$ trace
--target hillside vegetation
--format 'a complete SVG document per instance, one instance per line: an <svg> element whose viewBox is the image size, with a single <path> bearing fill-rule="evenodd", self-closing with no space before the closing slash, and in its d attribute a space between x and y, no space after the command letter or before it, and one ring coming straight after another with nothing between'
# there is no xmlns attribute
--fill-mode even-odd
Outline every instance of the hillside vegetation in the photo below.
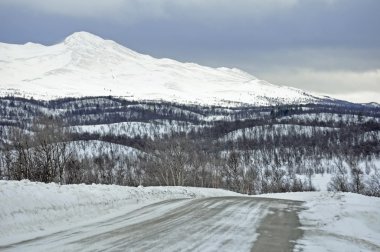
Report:
<svg viewBox="0 0 380 252"><path fill-rule="evenodd" d="M380 143L380 109L376 106L352 104L343 102L263 107L252 106L230 107L187 105L166 102L132 101L110 96L102 97L69 98L47 101L9 97L0 98L0 176L4 179L56 182L64 184L91 183L126 185L132 186L147 185L187 186L223 188L243 193L253 194L277 192L314 190L313 177L317 174L331 174L331 179L328 190L347 191L380 197Z"/></svg>

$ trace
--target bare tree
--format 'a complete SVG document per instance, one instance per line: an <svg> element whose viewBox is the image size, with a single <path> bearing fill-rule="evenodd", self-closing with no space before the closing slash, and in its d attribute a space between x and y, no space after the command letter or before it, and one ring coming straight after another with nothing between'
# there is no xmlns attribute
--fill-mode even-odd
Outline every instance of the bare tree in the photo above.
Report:
<svg viewBox="0 0 380 252"><path fill-rule="evenodd" d="M358 164L358 160L353 157L353 155L350 155L348 160L347 162L351 172L351 185L352 189L351 191L355 193L362 193L365 187L364 182L364 173Z"/></svg>
<svg viewBox="0 0 380 252"><path fill-rule="evenodd" d="M160 185L175 186L184 186L188 177L188 169L191 165L191 159L189 153L190 148L191 150L191 143L184 138L173 138L163 141L159 141L153 148L155 149L154 153L154 157L152 158L153 164L148 172L154 176L155 176Z"/></svg>
<svg viewBox="0 0 380 252"><path fill-rule="evenodd" d="M346 167L345 169L344 164L342 158L340 158L336 161L335 162L336 174L332 178L328 185L328 190L333 191L339 191L346 192L350 191Z"/></svg>
<svg viewBox="0 0 380 252"><path fill-rule="evenodd" d="M10 140L11 144L7 147L5 157L8 171L10 178L18 180L25 179L46 182L64 182L64 171L68 161L71 157L71 153L68 147L68 143L69 139L66 133L62 123L51 117L42 117L35 120L32 125L28 133L26 130L14 127L11 132Z"/></svg>
<svg viewBox="0 0 380 252"><path fill-rule="evenodd" d="M63 183L65 166L67 165L71 157L71 153L68 147L68 141L70 140L62 122L52 117L41 117L34 122L33 133L33 148L35 164L39 175L39 181L48 182L57 181L55 182Z"/></svg>

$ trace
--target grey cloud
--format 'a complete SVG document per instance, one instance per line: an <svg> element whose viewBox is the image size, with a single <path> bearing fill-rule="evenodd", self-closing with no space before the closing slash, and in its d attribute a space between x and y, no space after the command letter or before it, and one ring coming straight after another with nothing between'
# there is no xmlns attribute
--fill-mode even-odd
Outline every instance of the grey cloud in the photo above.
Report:
<svg viewBox="0 0 380 252"><path fill-rule="evenodd" d="M4 6L16 6L19 8L29 8L38 11L56 14L62 14L70 16L94 16L116 11L123 5L124 0L108 0L94 1L88 0L78 1L66 0L68 1L54 0L45 1L43 0L2 0L0 4Z"/></svg>
<svg viewBox="0 0 380 252"><path fill-rule="evenodd" d="M230 50L258 50L269 51L284 48L302 49L302 47L379 47L380 43L380 34L377 30L377 25L380 21L380 2L376 0L265 0L239 0L235 1L219 0L190 0L186 1L170 0L103 0L97 1L87 0L79 1L68 0L64 1L60 0L1 0L0 5L11 6L19 11L31 8L34 15L40 15L39 11L44 10L50 13L58 13L62 15L76 15L67 20L70 26L70 19L77 19L73 27L83 27L82 23L93 22L92 29L102 36L106 35L129 46L137 45L137 49L141 48L140 43L148 45L142 50L163 50L181 45L185 48L189 48L196 50L218 50L222 52ZM60 19L47 14L40 19L50 17L49 23L60 24ZM106 29L97 27L98 19L112 27ZM153 39L157 45L148 42ZM120 19L115 22L114 17ZM21 21L26 18L22 16Z"/></svg>
<svg viewBox="0 0 380 252"><path fill-rule="evenodd" d="M310 48L308 49L293 50L253 51L243 53L239 52L233 55L229 55L228 60L215 56L210 56L202 63L217 67L217 66L226 65L230 67L238 67L246 71L251 73L257 77L268 81L274 84L290 86L306 90L329 95L339 98L346 99L357 102L373 101L380 102L380 53L378 50L364 49L347 49Z"/></svg>
<svg viewBox="0 0 380 252"><path fill-rule="evenodd" d="M369 92L380 92L379 82L380 84L380 69L372 71L361 72L341 71L317 71L309 69L298 68L297 70L293 69L293 71L285 69L281 71L274 71L269 73L265 73L262 75L265 79L269 79L276 83L282 83L282 84L301 88L323 93L340 94L346 94L365 90Z"/></svg>
<svg viewBox="0 0 380 252"><path fill-rule="evenodd" d="M209 19L223 19L229 16L235 18L239 16L245 17L250 16L257 18L280 11L292 8L302 2L301 0L237 0L233 1L225 0L188 0L184 1L172 0L102 0L95 1L91 0L83 0L79 1L75 0L48 0L1 0L0 5L10 5L32 9L49 13L83 17L83 16L92 17L110 15L109 18L121 18L125 21L126 20L134 21L155 18L167 18L178 13L185 16ZM330 5L343 0L307 0L309 1L320 2L326 5Z"/></svg>
<svg viewBox="0 0 380 252"><path fill-rule="evenodd" d="M289 50L279 50L262 53L258 52L251 54L251 60L235 60L240 63L242 68L249 72L254 73L260 78L276 84L286 85L317 92L335 95L343 95L353 97L360 96L360 101L362 101L363 92L380 94L380 53L379 50L370 49L340 48L307 48L309 49ZM380 95L375 99L380 103Z"/></svg>

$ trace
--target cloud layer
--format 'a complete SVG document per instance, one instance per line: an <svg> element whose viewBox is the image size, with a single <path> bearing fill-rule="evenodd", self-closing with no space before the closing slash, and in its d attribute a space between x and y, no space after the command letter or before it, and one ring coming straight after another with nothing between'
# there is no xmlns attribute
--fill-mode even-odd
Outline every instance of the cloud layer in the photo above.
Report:
<svg viewBox="0 0 380 252"><path fill-rule="evenodd" d="M178 13L191 17L214 19L239 16L244 17L251 16L256 18L286 10L299 4L302 0L236 0L232 2L229 0L185 0L183 1L175 0L99 0L95 1L91 0L48 0L2 0L0 4L22 7L44 12L64 15L81 17L85 16L90 17L101 17L116 18L126 20L139 20L157 18L167 18ZM327 5L331 5L342 0L309 0L307 1L320 2Z"/></svg>

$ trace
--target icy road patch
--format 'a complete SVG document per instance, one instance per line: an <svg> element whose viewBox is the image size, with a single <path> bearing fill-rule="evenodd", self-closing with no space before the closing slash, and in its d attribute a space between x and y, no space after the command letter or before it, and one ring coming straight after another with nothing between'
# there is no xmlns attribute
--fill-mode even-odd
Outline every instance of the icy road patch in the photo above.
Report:
<svg viewBox="0 0 380 252"><path fill-rule="evenodd" d="M0 247L4 251L280 251L292 251L296 240L303 234L299 229L299 224L296 210L300 204L293 201L239 197L221 197L194 199L178 199L158 202L107 220L69 229L51 234Z"/></svg>

